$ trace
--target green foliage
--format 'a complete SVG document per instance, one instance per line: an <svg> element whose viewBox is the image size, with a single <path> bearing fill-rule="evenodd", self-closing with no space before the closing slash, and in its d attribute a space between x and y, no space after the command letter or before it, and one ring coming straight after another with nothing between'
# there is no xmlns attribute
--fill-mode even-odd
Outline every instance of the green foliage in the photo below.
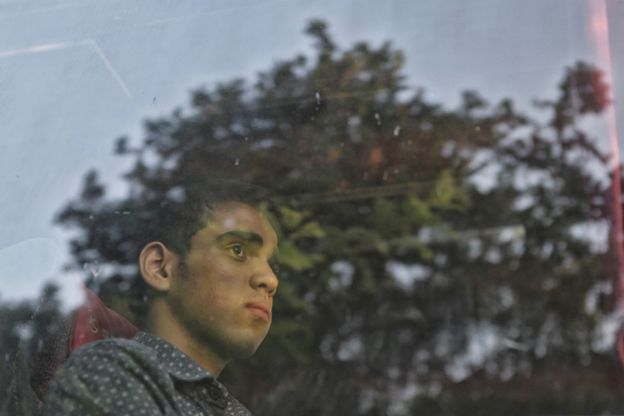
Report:
<svg viewBox="0 0 624 416"><path fill-rule="evenodd" d="M435 208L445 210L461 210L466 207L468 200L466 192L457 184L457 180L453 177L450 171L446 170L441 172L439 178L435 184L431 195L429 198L429 206Z"/></svg>
<svg viewBox="0 0 624 416"><path fill-rule="evenodd" d="M287 267L289 267L298 272L312 268L316 262L317 263L323 259L323 257L319 255L307 255L288 240L280 244L280 256L279 254L280 263Z"/></svg>

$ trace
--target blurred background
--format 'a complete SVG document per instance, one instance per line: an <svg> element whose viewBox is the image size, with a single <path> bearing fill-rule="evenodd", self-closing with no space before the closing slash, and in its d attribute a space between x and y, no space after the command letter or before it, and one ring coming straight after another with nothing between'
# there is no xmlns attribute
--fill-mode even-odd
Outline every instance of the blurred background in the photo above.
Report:
<svg viewBox="0 0 624 416"><path fill-rule="evenodd" d="M142 298L137 286L137 235L155 203L178 198L181 187L221 178L248 183L272 194L262 208L280 225L280 282L271 334L253 359L231 364L221 377L230 390L257 415L451 415L624 414L624 376L616 347L623 316L623 270L620 155L622 128L624 3L614 0L449 0L441 2L346 0L340 2L291 0L150 2L34 0L0 0L0 359L0 415L35 414L31 384L44 354L83 302L83 284L98 294L107 306L138 323Z"/></svg>

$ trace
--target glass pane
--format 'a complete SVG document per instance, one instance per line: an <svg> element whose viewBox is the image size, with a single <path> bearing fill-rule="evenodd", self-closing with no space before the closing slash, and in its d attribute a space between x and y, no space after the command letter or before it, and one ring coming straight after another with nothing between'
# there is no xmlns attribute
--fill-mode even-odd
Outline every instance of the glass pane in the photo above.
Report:
<svg viewBox="0 0 624 416"><path fill-rule="evenodd" d="M192 206L192 195L211 194L252 203L272 225L281 241L275 267L280 280L270 333L252 359L231 362L219 378L254 414L349 415L610 414L624 412L619 395L624 387L618 345L622 315L623 261L619 134L622 130L624 4L615 0L433 1L212 1L162 2L6 0L0 2L0 138L3 202L0 207L0 403L3 414L36 414L50 378L77 344L113 335L131 337L136 327L144 329L146 309L150 304L137 262L148 237L160 236L182 258L197 225L167 221ZM91 311L108 313L93 328ZM82 322L84 341L75 339L76 322Z"/></svg>

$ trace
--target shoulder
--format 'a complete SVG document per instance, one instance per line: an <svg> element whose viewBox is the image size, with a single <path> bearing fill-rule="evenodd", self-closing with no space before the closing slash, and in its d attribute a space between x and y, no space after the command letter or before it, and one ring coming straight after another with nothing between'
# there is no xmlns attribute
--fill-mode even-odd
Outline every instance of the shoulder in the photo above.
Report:
<svg viewBox="0 0 624 416"><path fill-rule="evenodd" d="M72 352L63 367L73 367L77 366L84 367L91 367L96 363L123 363L138 362L142 364L152 363L157 365L158 361L154 352L152 349L136 341L130 339L114 338L101 340L90 343L79 348Z"/></svg>
<svg viewBox="0 0 624 416"><path fill-rule="evenodd" d="M151 348L134 340L115 338L111 338L90 343L72 352L65 364L59 371L56 378L60 380L67 376L78 377L86 384L103 385L110 384L130 388L139 384L144 386L148 386L152 389L168 390L173 388L173 383L169 375L160 362L155 351Z"/></svg>
<svg viewBox="0 0 624 416"><path fill-rule="evenodd" d="M88 344L74 351L62 367L56 374L51 384L43 408L55 409L48 414L79 414L86 409L94 408L106 414L125 414L111 411L114 410L140 408L150 414L159 414L155 410L163 410L174 387L167 373L161 368L153 350L133 340L110 338ZM83 414L93 414L87 411Z"/></svg>

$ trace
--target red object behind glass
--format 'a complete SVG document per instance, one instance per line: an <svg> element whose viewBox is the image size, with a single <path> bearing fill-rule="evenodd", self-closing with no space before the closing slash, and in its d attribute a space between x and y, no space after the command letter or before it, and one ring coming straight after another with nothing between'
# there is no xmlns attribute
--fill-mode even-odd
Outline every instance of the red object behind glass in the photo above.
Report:
<svg viewBox="0 0 624 416"><path fill-rule="evenodd" d="M71 352L81 346L99 340L112 337L132 338L139 330L124 317L107 307L92 290L84 288L84 303L74 310L69 321L55 334L46 343L48 347L44 349L34 358L31 376L31 387L34 394L33 398L36 402L36 407L40 409L42 400L45 395L47 388L55 373L63 364Z"/></svg>
<svg viewBox="0 0 624 416"><path fill-rule="evenodd" d="M85 344L98 340L112 337L131 338L135 336L139 329L131 323L125 318L109 308L90 290L85 287L85 302L75 312L73 323L71 329L69 341L69 352Z"/></svg>

